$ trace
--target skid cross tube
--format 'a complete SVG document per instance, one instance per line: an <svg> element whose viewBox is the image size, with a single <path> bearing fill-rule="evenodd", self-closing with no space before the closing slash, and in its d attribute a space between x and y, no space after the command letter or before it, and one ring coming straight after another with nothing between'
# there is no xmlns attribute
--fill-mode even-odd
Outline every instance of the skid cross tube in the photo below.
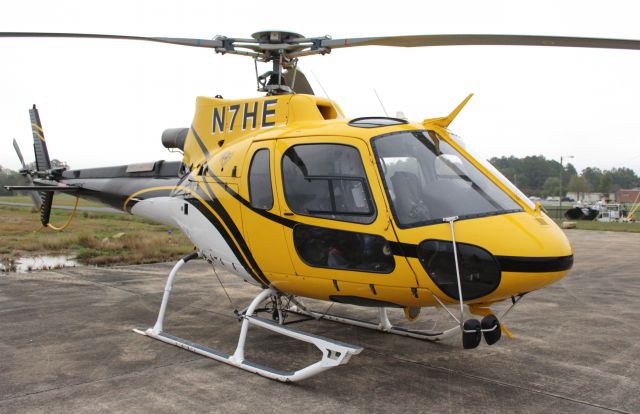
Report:
<svg viewBox="0 0 640 414"><path fill-rule="evenodd" d="M187 262L198 257L199 253L192 253L178 261L171 271L167 280L158 317L154 326L146 330L133 329L135 332L187 350L268 378L284 382L290 382L302 380L334 367L347 363L352 355L360 354L363 348L297 330L254 315L256 309L262 302L271 297L278 299L280 293L272 288L264 289L253 299L245 312L241 315L242 323L239 339L234 353L230 355L173 335L163 332L164 319L173 282L179 269ZM313 344L321 351L322 357L319 361L296 371L282 371L261 365L246 359L244 353L249 325L255 325L273 332Z"/></svg>

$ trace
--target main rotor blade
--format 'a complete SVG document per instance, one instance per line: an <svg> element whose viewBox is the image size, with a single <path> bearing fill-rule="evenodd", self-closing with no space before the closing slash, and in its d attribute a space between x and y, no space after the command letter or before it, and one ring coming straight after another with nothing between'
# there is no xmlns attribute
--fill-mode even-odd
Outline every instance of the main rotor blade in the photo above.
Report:
<svg viewBox="0 0 640 414"><path fill-rule="evenodd" d="M80 38L103 39L128 40L147 41L196 47L213 48L218 48L223 46L222 40L215 40L188 38L156 37L145 37L121 35L96 34L76 33L56 33L34 32L0 32L0 37L38 38Z"/></svg>
<svg viewBox="0 0 640 414"><path fill-rule="evenodd" d="M348 47L369 46L416 47L435 46L478 45L530 46L576 47L589 48L599 48L622 49L640 50L640 40L594 38L549 36L507 35L473 34L452 34L450 35L424 35L402 36L358 38L332 39L322 40L321 47L326 47L331 49Z"/></svg>
<svg viewBox="0 0 640 414"><path fill-rule="evenodd" d="M298 68L296 68L295 71L290 69L284 73L284 78L285 84L293 89L295 93L302 94L315 95L313 90L307 78L302 71ZM295 79L293 78L295 73Z"/></svg>

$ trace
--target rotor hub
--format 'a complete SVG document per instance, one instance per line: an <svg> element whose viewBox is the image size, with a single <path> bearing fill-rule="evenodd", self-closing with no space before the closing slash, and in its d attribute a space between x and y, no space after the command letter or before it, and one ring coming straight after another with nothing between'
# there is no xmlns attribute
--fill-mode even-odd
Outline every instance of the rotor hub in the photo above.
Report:
<svg viewBox="0 0 640 414"><path fill-rule="evenodd" d="M297 33L282 31L262 31L251 34L253 38L260 43L278 44L283 43L288 43L292 41L297 40L304 39L304 36Z"/></svg>

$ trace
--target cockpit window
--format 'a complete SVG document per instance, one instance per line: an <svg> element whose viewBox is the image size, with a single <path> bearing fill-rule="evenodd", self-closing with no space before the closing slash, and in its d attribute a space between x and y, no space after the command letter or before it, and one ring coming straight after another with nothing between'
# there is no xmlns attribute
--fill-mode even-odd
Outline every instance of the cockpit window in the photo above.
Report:
<svg viewBox="0 0 640 414"><path fill-rule="evenodd" d="M285 153L282 160L282 172L286 201L291 210L298 214L359 223L371 223L375 218L375 211L360 155L357 149L348 145L334 144L300 144L289 148Z"/></svg>
<svg viewBox="0 0 640 414"><path fill-rule="evenodd" d="M250 202L252 207L262 210L270 210L273 206L274 201L271 183L270 167L269 154L269 150L264 148L256 151L251 162L249 173L249 188Z"/></svg>
<svg viewBox="0 0 640 414"><path fill-rule="evenodd" d="M405 228L442 222L444 217L457 216L462 219L522 211L520 206L479 170L433 131L410 131L383 135L372 139L372 145L398 227Z"/></svg>

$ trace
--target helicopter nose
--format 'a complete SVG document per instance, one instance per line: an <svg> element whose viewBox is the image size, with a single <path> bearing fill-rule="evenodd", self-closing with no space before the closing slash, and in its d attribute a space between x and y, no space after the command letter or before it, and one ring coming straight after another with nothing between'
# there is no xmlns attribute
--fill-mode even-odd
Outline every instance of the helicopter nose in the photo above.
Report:
<svg viewBox="0 0 640 414"><path fill-rule="evenodd" d="M463 301L486 302L503 299L542 288L564 277L573 265L573 257L571 247L563 231L546 216L535 217L526 213L462 221L455 223L455 233L457 258L461 281ZM453 244L449 236L446 240L431 238L423 241L418 245L417 254L419 260L431 280L449 299L459 300L457 285L456 265Z"/></svg>

